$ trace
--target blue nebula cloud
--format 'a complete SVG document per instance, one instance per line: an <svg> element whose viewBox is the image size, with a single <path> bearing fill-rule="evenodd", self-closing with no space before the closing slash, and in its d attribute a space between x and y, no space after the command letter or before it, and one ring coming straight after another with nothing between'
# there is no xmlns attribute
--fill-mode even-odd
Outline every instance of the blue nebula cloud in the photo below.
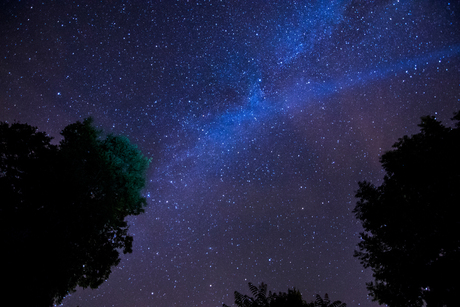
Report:
<svg viewBox="0 0 460 307"><path fill-rule="evenodd" d="M239 33L239 45L229 38L214 39L207 52L212 53L205 69L210 77L211 92L206 86L200 95L203 99L200 110L183 117L179 129L189 137L186 146L170 141L167 152L169 158L157 172L158 180L167 174L167 181L185 181L201 178L205 180L230 174L249 158L249 144L254 141L270 143L272 136L267 126L276 127L288 115L293 115L315 105L320 105L330 97L344 91L404 74L410 79L414 73L438 62L459 56L460 45L454 43L449 47L437 48L433 41L427 40L414 22L403 24L394 21L412 18L413 4L403 4L398 1L390 2L383 9L375 10L371 7L353 6L351 1L320 1L313 4L296 4L276 10L261 8L264 14L259 25L246 20L247 33ZM406 36L406 44L388 44L386 40L390 37L400 38ZM367 9L359 19L354 16L359 9ZM386 28L386 38L380 33Z"/></svg>

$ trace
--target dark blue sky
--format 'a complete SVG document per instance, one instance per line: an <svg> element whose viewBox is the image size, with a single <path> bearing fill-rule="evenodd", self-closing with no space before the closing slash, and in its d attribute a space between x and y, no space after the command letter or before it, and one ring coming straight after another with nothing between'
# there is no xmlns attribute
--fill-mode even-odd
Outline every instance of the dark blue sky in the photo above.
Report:
<svg viewBox="0 0 460 307"><path fill-rule="evenodd" d="M153 159L145 192L148 202L146 213L130 220L135 252L124 256L107 281L97 290L79 290L64 300L63 306L159 306L219 306L232 303L234 290L247 293L247 282L266 282L271 291L287 291L288 287L297 287L308 302L318 293L354 306L378 306L367 297L366 283L373 278L352 256L362 227L352 214L358 181L369 180L378 185L384 177L378 159L401 136L418 132L419 117L432 114L447 124L460 105L460 10L456 1L124 1L89 1L4 1L0 9L0 121L20 121L33 125L59 139L59 131L72 122L93 116L97 125L108 132L127 135L145 154Z"/></svg>

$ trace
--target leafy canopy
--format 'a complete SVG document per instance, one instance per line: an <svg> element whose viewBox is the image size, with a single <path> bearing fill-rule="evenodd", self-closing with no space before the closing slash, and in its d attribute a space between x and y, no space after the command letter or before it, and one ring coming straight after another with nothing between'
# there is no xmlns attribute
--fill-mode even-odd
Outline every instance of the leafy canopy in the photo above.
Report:
<svg viewBox="0 0 460 307"><path fill-rule="evenodd" d="M133 237L128 234L128 226L125 219L128 215L137 215L143 212L147 200L141 195L149 162L126 137L110 135L102 137L102 132L95 129L91 118L67 126L62 132L63 139L58 146L51 144L51 138L30 125L17 123L10 125L0 122L0 191L2 198L0 209L0 222L2 233L2 245L7 251L5 279L8 283L6 293L21 299L17 306L49 306L54 303L58 303L78 286L96 288L106 280L111 272L111 268L120 262L119 252L131 253ZM27 290L27 296L22 295Z"/></svg>
<svg viewBox="0 0 460 307"><path fill-rule="evenodd" d="M339 301L330 302L329 298L327 293L324 299L319 295L316 295L316 301L308 303L302 299L302 296L300 292L294 288L292 289L288 289L287 293L283 292L275 293L269 292L267 297L267 284L262 282L259 287L258 287L249 282L249 288L253 296L244 295L236 291L234 292L235 304L239 307L346 307L346 304ZM222 307L229 307L225 303Z"/></svg>
<svg viewBox="0 0 460 307"><path fill-rule="evenodd" d="M394 150L385 153L380 160L386 173L382 185L377 187L368 182L360 182L356 196L359 200L354 210L355 215L362 223L364 231L361 235L362 239L355 254L364 266L372 268L375 281L367 284L368 289L375 300L393 307L398 306L422 306L424 302L430 307L437 306L457 306L454 297L460 290L459 276L460 272L459 256L460 236L458 231L460 223L456 213L460 195L460 125L457 121L455 128L447 128L433 117L422 117L421 132L410 137L405 136L393 145ZM452 119L460 121L460 111Z"/></svg>

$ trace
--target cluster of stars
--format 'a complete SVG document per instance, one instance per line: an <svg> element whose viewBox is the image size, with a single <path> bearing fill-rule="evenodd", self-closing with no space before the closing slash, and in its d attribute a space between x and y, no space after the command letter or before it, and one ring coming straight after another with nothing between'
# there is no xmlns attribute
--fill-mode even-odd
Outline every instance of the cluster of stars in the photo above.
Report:
<svg viewBox="0 0 460 307"><path fill-rule="evenodd" d="M0 120L27 122L59 139L59 131L68 124L89 116L105 131L128 136L152 161L145 192L148 203L146 213L129 219L134 240L134 253L124 256L119 266L98 290L79 290L64 300L63 306L219 306L232 303L234 290L245 293L248 282L265 282L272 291L287 291L288 287L297 287L308 302L325 293L352 306L378 306L368 298L365 283L373 278L352 256L362 230L352 214L358 181L368 180L378 184L383 175L378 159L402 135L416 133L420 116L434 114L445 123L459 107L460 53L459 6L447 1L258 1L238 3L234 1L115 1L56 2L10 1L0 12Z"/></svg>

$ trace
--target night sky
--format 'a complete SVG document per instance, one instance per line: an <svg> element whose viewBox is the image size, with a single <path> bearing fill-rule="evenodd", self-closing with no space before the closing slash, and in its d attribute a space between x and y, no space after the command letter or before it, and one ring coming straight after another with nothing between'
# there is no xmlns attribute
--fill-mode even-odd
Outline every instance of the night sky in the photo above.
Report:
<svg viewBox="0 0 460 307"><path fill-rule="evenodd" d="M317 293L354 306L379 306L368 297L365 285L373 276L353 256L362 228L352 213L358 181L368 180L379 185L384 175L378 159L402 135L417 133L421 115L434 115L448 126L454 111L460 109L460 9L457 1L428 0L424 1L169 1L114 0L44 1L3 1L0 10L0 121L29 123L59 140L59 132L67 125L90 116L94 117L96 125L105 131L128 136L152 160L145 191L148 203L145 214L129 218L134 241L133 254L124 255L108 280L97 290L78 290L63 301L64 307L135 306L220 306L233 303L234 290L249 294L247 283L267 282L269 290L286 292L289 287L299 288L305 300L312 301Z"/></svg>

